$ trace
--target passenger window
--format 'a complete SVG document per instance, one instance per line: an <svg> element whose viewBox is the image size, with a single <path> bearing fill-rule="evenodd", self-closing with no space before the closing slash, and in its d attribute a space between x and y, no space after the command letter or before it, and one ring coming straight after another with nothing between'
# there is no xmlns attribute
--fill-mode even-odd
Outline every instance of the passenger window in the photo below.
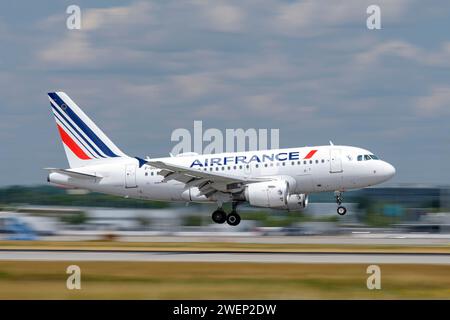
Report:
<svg viewBox="0 0 450 320"><path fill-rule="evenodd" d="M312 162L314 161L310 160L310 164L314 163Z"/></svg>
<svg viewBox="0 0 450 320"><path fill-rule="evenodd" d="M306 165L307 163L306 159L305 161L302 163Z"/></svg>
<svg viewBox="0 0 450 320"><path fill-rule="evenodd" d="M319 160L315 160L316 164L320 163L319 162Z"/></svg>
<svg viewBox="0 0 450 320"><path fill-rule="evenodd" d="M320 161L323 163L326 161L323 159Z"/></svg>
<svg viewBox="0 0 450 320"><path fill-rule="evenodd" d="M256 164L255 167L258 168L259 168L259 164Z"/></svg>

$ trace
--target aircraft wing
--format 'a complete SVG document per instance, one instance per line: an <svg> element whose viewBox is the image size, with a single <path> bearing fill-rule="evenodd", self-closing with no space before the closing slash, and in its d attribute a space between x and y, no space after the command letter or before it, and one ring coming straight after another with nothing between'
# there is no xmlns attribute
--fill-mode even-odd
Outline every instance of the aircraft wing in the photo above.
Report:
<svg viewBox="0 0 450 320"><path fill-rule="evenodd" d="M184 183L189 187L198 187L201 193L207 196L219 190L225 192L230 192L233 190L239 189L246 184L271 180L266 178L258 178L232 175L221 172L204 171L171 164L161 161L147 161L147 164L153 167L161 169L158 174L163 176L164 178L163 182L174 180Z"/></svg>

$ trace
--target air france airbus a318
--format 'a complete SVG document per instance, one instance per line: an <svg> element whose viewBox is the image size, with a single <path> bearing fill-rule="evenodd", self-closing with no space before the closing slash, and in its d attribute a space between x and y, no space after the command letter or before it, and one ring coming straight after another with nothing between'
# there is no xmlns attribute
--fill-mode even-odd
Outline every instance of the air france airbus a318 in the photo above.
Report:
<svg viewBox="0 0 450 320"><path fill-rule="evenodd" d="M226 222L234 227L239 224L241 219L236 210L238 204L248 202L251 206L290 210L300 210L307 207L309 193L335 191L338 215L344 215L347 210L342 204L342 195L344 191L372 186L388 180L395 175L395 168L390 164L380 159L368 150L350 146L331 145L271 150L203 155L187 153L165 158L147 158L131 157L122 152L64 92L53 92L48 94L52 110L70 167L66 169L49 168L48 182L72 188L82 188L97 192L139 199L170 201L217 203L218 208L212 213L212 221L222 224ZM232 203L232 210L228 214L222 209L223 203Z"/></svg>

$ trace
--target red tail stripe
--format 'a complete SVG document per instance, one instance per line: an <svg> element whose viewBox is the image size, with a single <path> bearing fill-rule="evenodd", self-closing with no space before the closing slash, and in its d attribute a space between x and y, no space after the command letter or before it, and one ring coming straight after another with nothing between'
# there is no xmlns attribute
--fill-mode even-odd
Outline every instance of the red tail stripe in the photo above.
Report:
<svg viewBox="0 0 450 320"><path fill-rule="evenodd" d="M59 125L57 125L61 138L64 144L79 158L83 160L87 160L91 159L73 140Z"/></svg>
<svg viewBox="0 0 450 320"><path fill-rule="evenodd" d="M312 150L303 158L305 159L309 159L319 150Z"/></svg>

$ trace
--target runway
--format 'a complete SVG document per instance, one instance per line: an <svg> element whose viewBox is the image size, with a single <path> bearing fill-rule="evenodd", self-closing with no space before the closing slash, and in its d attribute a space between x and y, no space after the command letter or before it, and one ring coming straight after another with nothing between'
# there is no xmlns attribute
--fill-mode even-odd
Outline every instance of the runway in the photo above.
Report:
<svg viewBox="0 0 450 320"><path fill-rule="evenodd" d="M115 232L122 242L136 242L157 243L161 242L182 243L188 243L211 242L263 244L303 244L326 245L330 244L335 245L406 245L410 246L415 245L450 245L450 235L416 234L410 234L400 233L396 234L356 233L351 235L329 236L262 236L258 233L250 232L203 232L199 233L191 232L179 232L173 235L163 235L159 232L150 233L148 232ZM41 237L40 240L45 241L86 241L102 239L99 234L87 231L78 231L75 235L73 231L69 234L64 234L57 236Z"/></svg>
<svg viewBox="0 0 450 320"><path fill-rule="evenodd" d="M140 252L124 251L103 251L51 250L0 250L0 261L98 261L161 262L211 262L248 263L272 263L335 264L439 264L450 265L450 254L386 253L325 253L321 252L313 253L290 253L268 252L261 253L249 252L217 252L209 251L205 252L161 251Z"/></svg>

